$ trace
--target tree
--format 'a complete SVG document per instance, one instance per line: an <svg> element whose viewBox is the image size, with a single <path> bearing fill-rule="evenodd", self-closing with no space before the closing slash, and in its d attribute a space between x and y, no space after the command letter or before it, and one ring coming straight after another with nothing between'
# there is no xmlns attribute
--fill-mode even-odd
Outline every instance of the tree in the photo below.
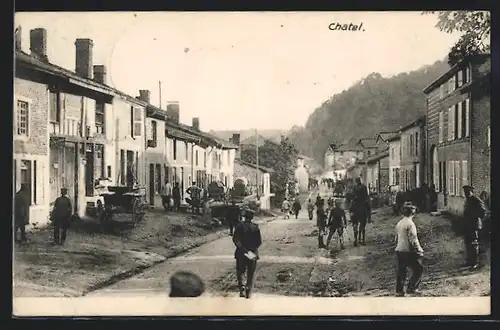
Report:
<svg viewBox="0 0 500 330"><path fill-rule="evenodd" d="M469 55L475 55L491 51L489 43L484 42L489 39L491 28L491 16L490 12L482 11L438 11L438 20L436 27L447 33L459 32L464 33L452 48L448 55L448 64L452 66L465 57ZM424 11L423 14L434 14L437 12L431 11Z"/></svg>
<svg viewBox="0 0 500 330"><path fill-rule="evenodd" d="M259 146L259 165L275 170L270 176L271 184L271 191L277 196L277 200L280 200L285 194L287 182L293 189L294 181L294 174L295 164L298 154L298 153L290 139L284 136L279 144L266 140L262 146ZM253 145L243 145L241 152L241 159L252 164L256 164L256 147Z"/></svg>

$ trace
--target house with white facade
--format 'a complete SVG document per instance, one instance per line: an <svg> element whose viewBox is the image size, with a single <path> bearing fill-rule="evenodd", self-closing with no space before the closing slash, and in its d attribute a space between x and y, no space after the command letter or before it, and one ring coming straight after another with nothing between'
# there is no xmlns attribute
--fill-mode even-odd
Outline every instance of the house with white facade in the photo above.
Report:
<svg viewBox="0 0 500 330"><path fill-rule="evenodd" d="M394 134L386 140L389 144L389 186L400 186L400 175L401 153L401 139L400 134Z"/></svg>

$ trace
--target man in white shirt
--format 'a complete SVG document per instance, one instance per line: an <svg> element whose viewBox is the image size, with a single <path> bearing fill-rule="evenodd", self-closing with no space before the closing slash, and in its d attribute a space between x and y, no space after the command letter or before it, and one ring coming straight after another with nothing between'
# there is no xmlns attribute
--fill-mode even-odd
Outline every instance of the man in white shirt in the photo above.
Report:
<svg viewBox="0 0 500 330"><path fill-rule="evenodd" d="M165 183L163 191L162 202L163 205L166 211L170 211L171 209L172 190L172 186L168 180Z"/></svg>
<svg viewBox="0 0 500 330"><path fill-rule="evenodd" d="M398 296L405 296L404 286L406 280L407 268L411 268L412 272L412 276L409 281L407 289L407 293L412 294L418 293L418 287L420 283L423 270L422 260L423 256L423 250L418 239L417 230L413 218L416 212L416 207L410 202L405 202L401 210L403 217L396 225L396 245L397 267L396 292Z"/></svg>

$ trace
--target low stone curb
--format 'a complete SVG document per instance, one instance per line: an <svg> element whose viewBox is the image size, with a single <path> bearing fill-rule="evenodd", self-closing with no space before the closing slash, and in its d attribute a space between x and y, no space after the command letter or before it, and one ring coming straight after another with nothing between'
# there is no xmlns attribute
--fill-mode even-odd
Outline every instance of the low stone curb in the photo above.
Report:
<svg viewBox="0 0 500 330"><path fill-rule="evenodd" d="M107 279L97 283L91 286L82 293L83 296L95 291L102 289L118 282L139 274L152 267L159 264L181 255L193 249L221 238L228 235L227 228L224 227L213 233L193 239L191 242L187 242L176 247L164 255L149 253L146 254L153 256L154 255L158 258L150 262L141 264L129 270L112 275ZM262 224L266 224L276 219L276 217L272 217L268 218L264 218ZM126 252L142 253L137 251L128 251Z"/></svg>

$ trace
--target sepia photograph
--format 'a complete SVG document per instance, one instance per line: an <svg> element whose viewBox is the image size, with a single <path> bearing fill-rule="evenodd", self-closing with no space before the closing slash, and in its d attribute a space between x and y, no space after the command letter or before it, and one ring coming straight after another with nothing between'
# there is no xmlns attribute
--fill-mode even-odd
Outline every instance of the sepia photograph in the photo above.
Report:
<svg viewBox="0 0 500 330"><path fill-rule="evenodd" d="M491 82L490 11L284 12L157 12L16 12L14 21L13 198L13 228L12 283L14 316L107 316L446 315L489 315L491 289L490 214L490 86Z"/></svg>

